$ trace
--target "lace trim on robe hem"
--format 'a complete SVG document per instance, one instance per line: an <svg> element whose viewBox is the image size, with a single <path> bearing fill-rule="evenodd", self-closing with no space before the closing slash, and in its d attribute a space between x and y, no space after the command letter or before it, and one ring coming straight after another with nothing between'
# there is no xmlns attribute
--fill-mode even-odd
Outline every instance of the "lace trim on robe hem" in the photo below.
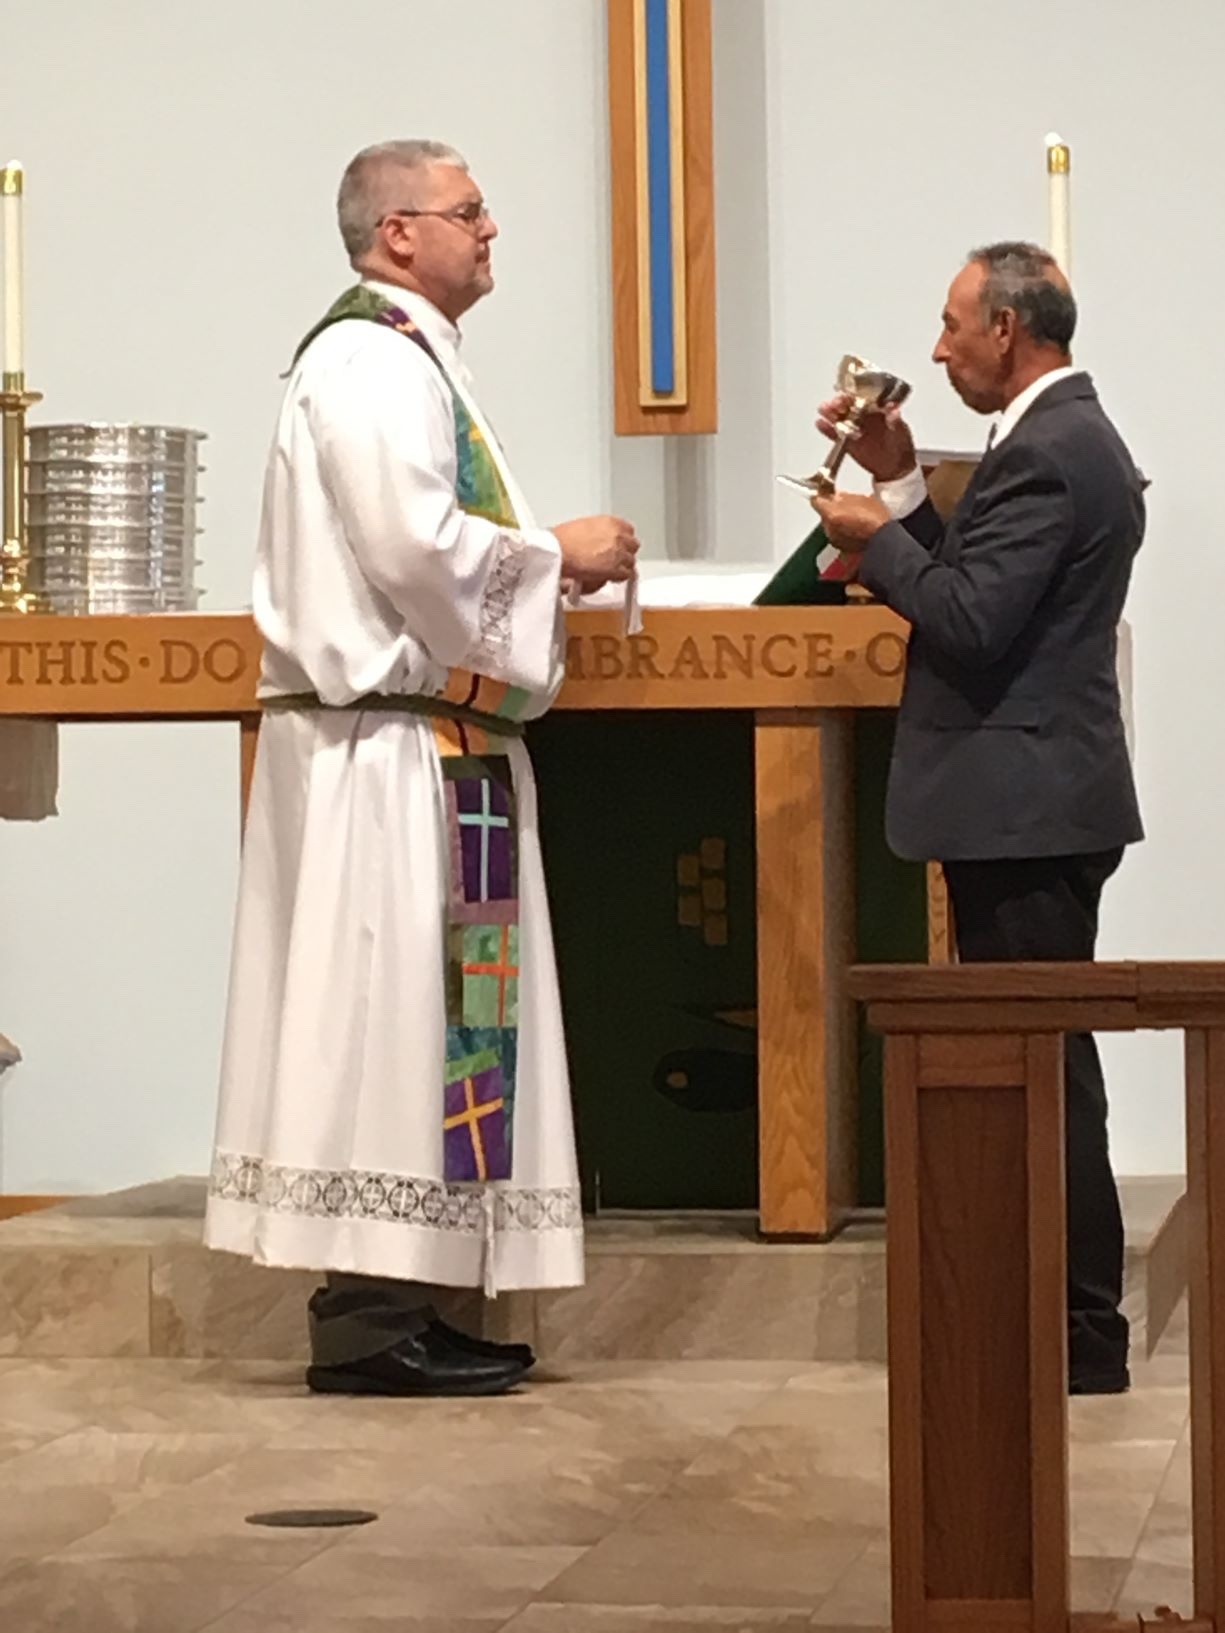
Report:
<svg viewBox="0 0 1225 1633"><path fill-rule="evenodd" d="M509 659L512 635L512 618L514 601L527 568L527 550L516 536L503 534L499 541L498 556L483 588L479 617L479 637L477 651L479 658L503 667Z"/></svg>
<svg viewBox="0 0 1225 1633"><path fill-rule="evenodd" d="M253 1206L267 1212L316 1218L374 1220L482 1237L488 1233L487 1196L492 1203L495 1231L577 1230L583 1224L579 1188L518 1188L504 1184L488 1187L409 1177L388 1172L294 1168L255 1157L219 1151L215 1158L209 1184L210 1198Z"/></svg>

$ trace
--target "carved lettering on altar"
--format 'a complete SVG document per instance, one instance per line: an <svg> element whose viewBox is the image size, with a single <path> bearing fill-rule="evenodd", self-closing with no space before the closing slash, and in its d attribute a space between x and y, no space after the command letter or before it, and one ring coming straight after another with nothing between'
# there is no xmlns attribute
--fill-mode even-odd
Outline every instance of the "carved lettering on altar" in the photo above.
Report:
<svg viewBox="0 0 1225 1633"><path fill-rule="evenodd" d="M629 637L614 613L587 611L573 613L566 646L566 681L556 702L559 709L732 709L894 707L899 699L906 654L906 625L884 607L649 609L646 630ZM207 717L256 712L262 641L249 614L181 614L164 616L96 615L77 619L37 615L0 622L0 714L60 717Z"/></svg>
<svg viewBox="0 0 1225 1633"><path fill-rule="evenodd" d="M905 665L906 655L906 642L901 636L892 632L885 632L875 636L869 641L865 653L866 662L874 674L890 678L901 675Z"/></svg>
<svg viewBox="0 0 1225 1633"><path fill-rule="evenodd" d="M747 679L752 677L754 666L754 653L755 637L751 634L746 634L740 642L727 635L716 633L714 637L714 672L717 679L722 680L726 678L730 668Z"/></svg>
<svg viewBox="0 0 1225 1633"><path fill-rule="evenodd" d="M630 679L649 678L662 680L664 676L655 661L659 648L659 642L653 637L640 634L628 638L630 653L628 674Z"/></svg>
<svg viewBox="0 0 1225 1633"><path fill-rule="evenodd" d="M243 705L253 708L260 647L255 630L240 620L205 618L177 620L100 617L81 620L77 637L72 619L31 618L10 638L0 639L0 697L13 713L158 713L166 705L176 712L216 712ZM43 630L70 630L43 637Z"/></svg>
<svg viewBox="0 0 1225 1633"><path fill-rule="evenodd" d="M198 681L201 677L227 688L243 678L249 667L248 655L238 641L223 637L204 644L178 639L164 639L148 652L120 638L106 640L0 641L0 685L68 688L123 685L131 679L135 669L153 670L153 650L158 651L157 681L164 686L183 686ZM620 675L620 661L613 653L615 675Z"/></svg>
<svg viewBox="0 0 1225 1633"><path fill-rule="evenodd" d="M196 681L202 673L220 685L230 685L246 672L246 656L237 642L228 638L221 638L203 646L184 640L165 640L161 641L162 657L161 683L169 685L183 685Z"/></svg>
<svg viewBox="0 0 1225 1633"><path fill-rule="evenodd" d="M705 680L709 679L709 672L702 658L698 643L695 637L687 636L682 642L674 662L668 674L668 679L676 679L680 678Z"/></svg>
<svg viewBox="0 0 1225 1633"><path fill-rule="evenodd" d="M0 641L0 685L15 687L54 687L58 689L121 684L129 680L132 670L127 641L117 639L105 640L69 640Z"/></svg>
<svg viewBox="0 0 1225 1633"><path fill-rule="evenodd" d="M811 679L830 678L834 673L833 638L829 632L808 632L805 638L807 654L806 678Z"/></svg>
<svg viewBox="0 0 1225 1633"><path fill-rule="evenodd" d="M890 627L848 640L839 629L742 629L701 631L681 626L663 634L647 633L629 636L606 629L569 636L566 649L566 677L571 686L606 688L610 696L631 683L667 683L702 693L777 685L791 693L812 684L818 703L827 681L833 690L853 687L855 701L873 701L859 693L877 694L879 703L896 702L897 686L905 669L906 634ZM637 700L642 687L636 686L632 694Z"/></svg>

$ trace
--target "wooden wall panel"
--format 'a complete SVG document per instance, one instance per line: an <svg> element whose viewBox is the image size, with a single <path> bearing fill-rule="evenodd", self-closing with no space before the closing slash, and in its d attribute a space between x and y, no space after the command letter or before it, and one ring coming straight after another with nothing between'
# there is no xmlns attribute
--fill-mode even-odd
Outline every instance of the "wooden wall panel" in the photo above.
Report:
<svg viewBox="0 0 1225 1633"><path fill-rule="evenodd" d="M641 370L639 296L638 122L636 113L635 12L639 0L608 0L608 37L612 226L615 425L618 436L712 433L718 429L711 0L680 0L683 50L684 194L686 286L685 307L687 406L646 408L640 402Z"/></svg>

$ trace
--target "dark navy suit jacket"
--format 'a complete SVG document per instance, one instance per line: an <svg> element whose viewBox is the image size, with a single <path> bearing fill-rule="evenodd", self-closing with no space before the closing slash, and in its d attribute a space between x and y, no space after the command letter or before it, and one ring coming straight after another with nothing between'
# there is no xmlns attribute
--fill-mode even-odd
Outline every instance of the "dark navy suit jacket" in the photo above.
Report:
<svg viewBox="0 0 1225 1633"><path fill-rule="evenodd" d="M889 522L873 537L860 563L860 581L913 625L890 777L886 826L890 845L902 858L943 861L1073 855L1109 850L1144 837L1123 727L1116 671L1116 634L1145 520L1141 477L1086 374L1077 372L1042 391L999 446L986 452L947 527L929 501L902 522Z"/></svg>

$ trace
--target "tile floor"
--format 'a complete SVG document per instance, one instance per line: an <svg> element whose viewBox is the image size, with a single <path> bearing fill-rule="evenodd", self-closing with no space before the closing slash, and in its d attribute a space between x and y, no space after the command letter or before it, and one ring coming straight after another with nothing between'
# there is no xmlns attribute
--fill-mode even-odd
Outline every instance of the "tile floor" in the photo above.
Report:
<svg viewBox="0 0 1225 1633"><path fill-rule="evenodd" d="M35 1633L471 1633L676 1633L888 1627L886 1404L884 1370L872 1364L682 1361L577 1363L502 1401L414 1403L309 1398L295 1366L280 1362L0 1359L0 1628ZM1190 1614L1189 1465L1185 1315L1180 1311L1154 1359L1138 1364L1132 1396L1071 1403L1076 1607L1148 1614L1161 1603ZM377 1523L344 1531L260 1529L245 1523L254 1511L315 1504L374 1508Z"/></svg>

